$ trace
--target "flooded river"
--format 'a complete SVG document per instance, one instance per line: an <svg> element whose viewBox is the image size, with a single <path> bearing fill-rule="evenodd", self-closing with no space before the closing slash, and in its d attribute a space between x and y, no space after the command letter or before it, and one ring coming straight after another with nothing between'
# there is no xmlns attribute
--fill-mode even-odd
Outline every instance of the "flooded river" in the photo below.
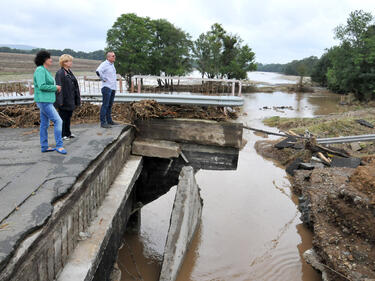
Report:
<svg viewBox="0 0 375 281"><path fill-rule="evenodd" d="M322 279L302 258L302 253L311 247L311 234L303 225L299 218L300 214L297 208L297 198L292 195L289 182L283 169L258 155L254 148L254 143L263 138L245 130L244 136L248 142L246 146L240 153L237 171L199 171L196 176L204 203L201 224L187 255L177 281L195 280L216 280L315 281ZM122 280L157 280L160 272L165 241L169 225L169 220L176 188L172 188L170 192L142 209L142 220L140 233L136 235L127 234L125 238L127 244L120 250L118 263L122 272ZM288 117L310 117L329 113L334 111L339 100L338 96L325 94L295 94L277 92L273 93L254 93L245 96L244 114L240 121L252 127L277 131L262 124L262 118L278 115ZM292 106L294 110L276 111L271 109L259 110L266 106ZM269 84L276 78L278 83L282 78L274 74L260 74Z"/></svg>

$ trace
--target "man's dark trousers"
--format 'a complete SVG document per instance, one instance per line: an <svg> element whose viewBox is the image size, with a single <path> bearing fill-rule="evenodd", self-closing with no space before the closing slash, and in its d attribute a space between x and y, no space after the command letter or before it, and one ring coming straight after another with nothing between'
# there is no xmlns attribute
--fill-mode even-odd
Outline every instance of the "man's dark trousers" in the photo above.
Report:
<svg viewBox="0 0 375 281"><path fill-rule="evenodd" d="M112 108L116 91L111 89L107 87L103 87L101 90L102 94L102 104L100 112L100 119L101 125L114 123L111 116Z"/></svg>

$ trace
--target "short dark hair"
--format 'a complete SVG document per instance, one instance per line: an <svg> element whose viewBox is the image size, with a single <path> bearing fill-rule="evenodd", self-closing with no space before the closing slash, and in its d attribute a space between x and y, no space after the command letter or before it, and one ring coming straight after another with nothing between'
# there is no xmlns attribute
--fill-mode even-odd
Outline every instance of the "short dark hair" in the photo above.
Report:
<svg viewBox="0 0 375 281"><path fill-rule="evenodd" d="M37 53L35 58L34 61L36 65L36 66L40 66L44 64L45 61L51 57L51 55L48 51L42 50Z"/></svg>

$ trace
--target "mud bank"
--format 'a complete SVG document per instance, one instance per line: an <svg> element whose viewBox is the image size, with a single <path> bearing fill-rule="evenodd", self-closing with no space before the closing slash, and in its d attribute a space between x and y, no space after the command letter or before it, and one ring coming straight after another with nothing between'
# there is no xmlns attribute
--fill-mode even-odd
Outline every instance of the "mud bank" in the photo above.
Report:
<svg viewBox="0 0 375 281"><path fill-rule="evenodd" d="M305 258L318 270L322 272L323 280L373 280L375 276L375 171L375 157L363 157L361 166L356 168L338 167L327 167L321 163L312 170L296 170L290 178L293 192L299 196L298 205L301 212L301 219L313 232L313 251L306 253ZM304 162L310 162L312 153L305 149L296 150L292 148L278 149L274 146L278 141L266 141L257 141L255 147L258 153L267 158L272 159L282 166L289 166L295 159L299 158ZM311 260L311 254L315 255L315 260Z"/></svg>

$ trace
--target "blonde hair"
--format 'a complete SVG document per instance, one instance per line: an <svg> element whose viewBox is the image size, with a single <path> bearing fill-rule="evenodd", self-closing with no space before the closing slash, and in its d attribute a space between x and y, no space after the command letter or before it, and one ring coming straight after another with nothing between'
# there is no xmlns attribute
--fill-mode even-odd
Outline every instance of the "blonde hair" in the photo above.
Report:
<svg viewBox="0 0 375 281"><path fill-rule="evenodd" d="M64 63L68 61L73 61L73 57L71 55L67 54L62 54L64 55L61 55L59 59L59 63L61 67L64 67Z"/></svg>

